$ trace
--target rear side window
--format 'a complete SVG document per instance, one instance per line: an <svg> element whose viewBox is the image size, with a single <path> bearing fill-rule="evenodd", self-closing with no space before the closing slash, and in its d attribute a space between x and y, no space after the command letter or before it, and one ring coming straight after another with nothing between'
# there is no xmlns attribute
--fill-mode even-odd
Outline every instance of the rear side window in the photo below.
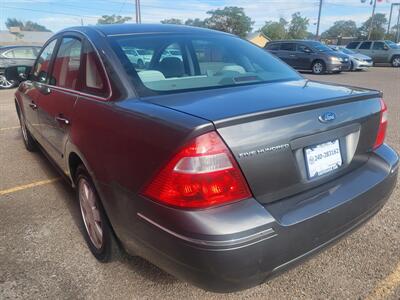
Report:
<svg viewBox="0 0 400 300"><path fill-rule="evenodd" d="M346 47L346 48L351 49L356 49L359 44L359 42L350 42Z"/></svg>
<svg viewBox="0 0 400 300"><path fill-rule="evenodd" d="M76 38L72 37L64 37L61 42L55 61L54 59L53 75L50 80L50 84L57 86L74 90L78 90L79 74L79 70L81 63L82 44L80 40Z"/></svg>
<svg viewBox="0 0 400 300"><path fill-rule="evenodd" d="M290 51L296 51L296 44L294 43L283 43L282 45L281 43L281 48L280 48L281 50Z"/></svg>
<svg viewBox="0 0 400 300"><path fill-rule="evenodd" d="M4 56L8 57L7 58L26 59L35 59L36 57L35 52L34 54L33 48L28 48L28 47L26 48L16 48L5 53Z"/></svg>
<svg viewBox="0 0 400 300"><path fill-rule="evenodd" d="M373 49L374 50L384 50L385 46L386 45L382 42L374 42Z"/></svg>
<svg viewBox="0 0 400 300"><path fill-rule="evenodd" d="M91 94L103 97L107 97L109 92L107 82L106 76L103 69L102 65L96 52L88 41L85 41L84 45L83 56L83 63L84 67L83 72L83 76L82 91Z"/></svg>
<svg viewBox="0 0 400 300"><path fill-rule="evenodd" d="M32 78L33 81L37 81L43 83L45 83L47 79L51 60L57 41L57 39L55 39L46 46L40 55L33 69Z"/></svg>
<svg viewBox="0 0 400 300"><path fill-rule="evenodd" d="M267 50L278 51L280 48L280 44L278 43L275 43L271 44L267 44L266 47Z"/></svg>
<svg viewBox="0 0 400 300"><path fill-rule="evenodd" d="M364 42L360 45L359 49L362 49L367 50L371 48L372 42Z"/></svg>

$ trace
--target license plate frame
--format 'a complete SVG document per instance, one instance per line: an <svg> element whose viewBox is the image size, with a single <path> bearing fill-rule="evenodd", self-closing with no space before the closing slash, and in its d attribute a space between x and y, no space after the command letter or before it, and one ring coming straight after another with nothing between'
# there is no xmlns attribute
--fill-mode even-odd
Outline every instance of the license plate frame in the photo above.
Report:
<svg viewBox="0 0 400 300"><path fill-rule="evenodd" d="M340 168L343 164L343 159L340 146L340 139L335 139L330 141L325 142L311 146L306 147L304 150L305 162L307 170L307 174L309 179L314 179L328 174Z"/></svg>

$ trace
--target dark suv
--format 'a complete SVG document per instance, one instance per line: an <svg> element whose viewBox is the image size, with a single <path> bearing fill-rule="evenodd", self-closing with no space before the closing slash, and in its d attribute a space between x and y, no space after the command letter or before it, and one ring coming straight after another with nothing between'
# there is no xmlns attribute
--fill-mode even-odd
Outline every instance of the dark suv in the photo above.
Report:
<svg viewBox="0 0 400 300"><path fill-rule="evenodd" d="M345 48L351 49L356 52L366 55L372 58L375 63L390 63L394 67L400 67L400 46L391 41L379 40L381 41L357 41L349 43Z"/></svg>
<svg viewBox="0 0 400 300"><path fill-rule="evenodd" d="M287 41L276 41L268 43L265 47L266 50L275 55L294 68L302 70L310 70L315 74L322 74L328 72L339 73L350 69L350 61L348 56L334 51L330 48L319 42L315 41L299 40L301 41L293 40L289 40Z"/></svg>

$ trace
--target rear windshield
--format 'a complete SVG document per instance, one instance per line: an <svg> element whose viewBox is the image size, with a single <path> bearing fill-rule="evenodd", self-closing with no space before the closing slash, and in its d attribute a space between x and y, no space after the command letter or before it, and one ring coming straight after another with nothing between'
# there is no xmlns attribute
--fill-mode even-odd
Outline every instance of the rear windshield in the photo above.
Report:
<svg viewBox="0 0 400 300"><path fill-rule="evenodd" d="M137 90L141 96L181 92L191 90L206 89L249 84L257 84L275 81L297 80L302 78L297 72L262 49L236 37L221 34L215 35L159 34L135 35L110 36L111 44L122 64L131 78ZM136 49L140 56L130 55L128 49Z"/></svg>

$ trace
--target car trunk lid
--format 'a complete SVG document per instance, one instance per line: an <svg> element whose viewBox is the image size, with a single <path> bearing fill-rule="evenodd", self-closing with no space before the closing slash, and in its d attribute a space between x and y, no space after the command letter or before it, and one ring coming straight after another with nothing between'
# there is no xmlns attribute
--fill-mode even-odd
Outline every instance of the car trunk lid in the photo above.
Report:
<svg viewBox="0 0 400 300"><path fill-rule="evenodd" d="M304 80L299 80L202 91L147 98L151 102L193 115L211 121L234 155L256 199L262 203L267 203L296 194L332 180L362 165L368 158L375 141L376 134L379 126L380 112L379 92L360 88L346 87ZM310 176L316 172L311 166L312 159L331 151L337 151L331 171L322 170L320 176Z"/></svg>

